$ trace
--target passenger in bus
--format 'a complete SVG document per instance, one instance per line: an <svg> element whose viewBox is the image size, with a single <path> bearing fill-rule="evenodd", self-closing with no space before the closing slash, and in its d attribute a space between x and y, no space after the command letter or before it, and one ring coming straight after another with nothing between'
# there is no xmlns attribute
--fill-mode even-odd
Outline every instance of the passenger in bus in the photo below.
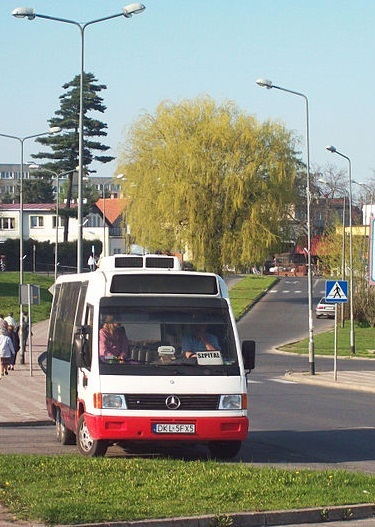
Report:
<svg viewBox="0 0 375 527"><path fill-rule="evenodd" d="M191 332L184 335L182 342L182 353L184 358L189 359L193 359L197 357L196 352L201 351L209 351L220 350L219 342L217 338L214 334L207 332L207 324L195 324L191 326Z"/></svg>
<svg viewBox="0 0 375 527"><path fill-rule="evenodd" d="M102 362L107 362L112 360L122 362L126 360L129 356L128 343L125 328L118 323L115 323L112 316L107 316L103 325L99 333L99 354Z"/></svg>

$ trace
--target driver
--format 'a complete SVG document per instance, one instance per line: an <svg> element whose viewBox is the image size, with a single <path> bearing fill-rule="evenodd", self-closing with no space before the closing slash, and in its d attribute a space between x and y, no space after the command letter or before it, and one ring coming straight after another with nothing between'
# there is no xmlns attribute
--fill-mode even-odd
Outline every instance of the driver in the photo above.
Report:
<svg viewBox="0 0 375 527"><path fill-rule="evenodd" d="M220 350L219 343L217 337L213 334L207 331L207 324L195 324L191 326L191 330L190 334L184 335L182 342L182 347L183 357L190 359L197 357L196 352L201 351L209 351Z"/></svg>

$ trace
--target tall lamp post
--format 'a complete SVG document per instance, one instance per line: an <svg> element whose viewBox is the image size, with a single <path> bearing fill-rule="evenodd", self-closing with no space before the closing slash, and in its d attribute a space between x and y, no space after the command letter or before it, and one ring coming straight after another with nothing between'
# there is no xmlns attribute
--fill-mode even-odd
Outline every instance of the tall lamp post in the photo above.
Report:
<svg viewBox="0 0 375 527"><path fill-rule="evenodd" d="M309 110L308 99L306 95L302 93L275 85L270 80L264 79L259 79L255 82L260 86L269 89L275 89L298 96L303 98L305 102L306 128L306 185L307 207L307 270L308 292L308 319L309 341L309 358L310 374L315 375L314 339L313 316L313 303L312 280L311 238L311 203L310 180L310 151L309 128Z"/></svg>
<svg viewBox="0 0 375 527"><path fill-rule="evenodd" d="M103 257L106 256L106 205L105 188L105 184L103 183L99 183L100 186L102 190L103 207L102 218L103 239L102 254Z"/></svg>
<svg viewBox="0 0 375 527"><path fill-rule="evenodd" d="M325 148L329 151L342 157L348 161L348 177L349 189L348 196L349 218L349 285L350 307L350 352L353 356L355 353L355 341L354 322L353 279L353 254L352 231L352 176L351 159L346 155L337 150L333 145L329 145Z"/></svg>
<svg viewBox="0 0 375 527"><path fill-rule="evenodd" d="M82 248L83 226L83 187L84 165L84 99L83 95L84 89L84 42L85 30L88 26L122 16L126 18L131 18L133 14L141 13L146 8L143 4L135 2L123 7L120 13L90 21L83 24L76 21L63 18L50 16L36 13L33 8L19 7L12 11L12 15L18 18L27 18L31 20L38 18L60 22L70 24L76 26L80 32L81 40L80 61L81 59L80 80L79 120L79 157L78 184L78 228L77 251L77 273L82 272L82 267L83 253Z"/></svg>
<svg viewBox="0 0 375 527"><path fill-rule="evenodd" d="M58 127L51 127L47 132L21 137L0 133L0 137L4 137L18 141L20 145L20 165L19 188L19 199L20 203L19 212L19 260L20 286L23 285L24 272L23 257L24 248L23 241L24 237L23 220L23 186L24 164L24 145L25 141L46 135L58 133L62 130ZM20 342L21 348L20 359L20 363L24 365L24 355L25 351L23 341L23 333L22 326L23 316L22 303L20 306Z"/></svg>

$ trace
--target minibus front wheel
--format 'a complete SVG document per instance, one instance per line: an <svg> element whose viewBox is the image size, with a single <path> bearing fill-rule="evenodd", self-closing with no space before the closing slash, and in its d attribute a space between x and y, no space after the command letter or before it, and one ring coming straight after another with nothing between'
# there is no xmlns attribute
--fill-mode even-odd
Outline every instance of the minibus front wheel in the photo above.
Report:
<svg viewBox="0 0 375 527"><path fill-rule="evenodd" d="M87 457L95 457L104 456L107 450L108 445L106 441L100 440L96 440L92 438L86 424L84 414L82 414L79 419L77 429L77 445L80 453Z"/></svg>

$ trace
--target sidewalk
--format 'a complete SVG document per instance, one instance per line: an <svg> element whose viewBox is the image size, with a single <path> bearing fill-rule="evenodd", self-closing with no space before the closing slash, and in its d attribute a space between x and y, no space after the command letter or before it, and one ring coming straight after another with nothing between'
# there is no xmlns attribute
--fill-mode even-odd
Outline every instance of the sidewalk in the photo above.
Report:
<svg viewBox="0 0 375 527"><path fill-rule="evenodd" d="M307 372L296 372L290 371L285 374L286 379L296 382L319 385L328 387L353 390L371 393L375 393L375 371L346 371L337 370L335 379L333 371L325 372L316 372L315 376Z"/></svg>
<svg viewBox="0 0 375 527"><path fill-rule="evenodd" d="M48 320L34 325L32 329L33 333L32 340L32 364L30 369L30 354L28 345L25 355L25 365L19 364L19 354L18 354L14 372L9 370L8 375L0 378L0 427L18 424L31 424L35 425L47 423L51 423L47 414L45 398L45 375L39 366L37 360L39 355L46 350L47 344Z"/></svg>

